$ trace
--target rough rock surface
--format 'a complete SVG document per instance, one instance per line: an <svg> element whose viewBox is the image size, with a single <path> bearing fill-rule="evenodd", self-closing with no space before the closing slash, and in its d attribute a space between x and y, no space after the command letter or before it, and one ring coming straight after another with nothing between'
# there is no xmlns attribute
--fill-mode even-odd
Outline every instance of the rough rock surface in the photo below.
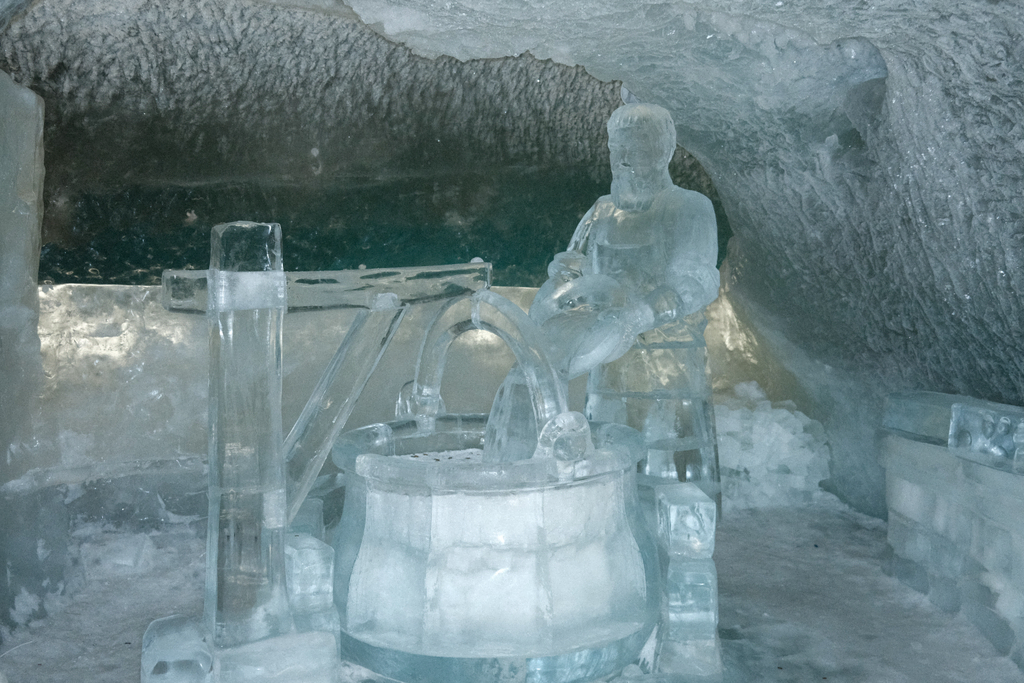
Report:
<svg viewBox="0 0 1024 683"><path fill-rule="evenodd" d="M307 183L331 181L344 176L428 172L440 175L487 157L495 161L539 166L588 164L599 173L607 163L602 141L594 136L619 98L618 86L599 83L581 69L533 59L459 61L449 58L428 60L382 38L350 15L255 2L110 1L43 0L28 7L0 37L0 67L47 99L48 164L56 175L49 187L89 177L94 184L126 181L196 183L230 179Z"/></svg>

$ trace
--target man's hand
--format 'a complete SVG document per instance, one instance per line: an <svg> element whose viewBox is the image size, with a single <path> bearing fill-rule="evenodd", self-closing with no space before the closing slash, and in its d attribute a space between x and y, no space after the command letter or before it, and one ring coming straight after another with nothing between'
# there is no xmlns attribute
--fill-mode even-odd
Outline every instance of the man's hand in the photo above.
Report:
<svg viewBox="0 0 1024 683"><path fill-rule="evenodd" d="M576 251L566 251L557 254L549 264L547 270L549 278L559 278L563 280L568 280L580 277L584 273L587 268L587 258L583 253Z"/></svg>

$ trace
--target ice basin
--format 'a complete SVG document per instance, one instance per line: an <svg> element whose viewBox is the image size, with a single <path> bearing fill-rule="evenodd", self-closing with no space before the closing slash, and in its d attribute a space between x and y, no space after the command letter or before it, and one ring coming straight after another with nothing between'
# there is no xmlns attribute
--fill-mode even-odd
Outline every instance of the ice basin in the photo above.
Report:
<svg viewBox="0 0 1024 683"><path fill-rule="evenodd" d="M636 484L636 464L645 452L639 432L619 424L591 424L593 448L587 458L570 462L537 458L503 463L483 462L480 452L486 425L486 415L440 415L429 434L413 419L368 426L342 436L333 449L334 462L346 471L346 503L336 535L335 599L342 616L342 656L402 681L592 680L634 662L658 622L661 595L656 544L642 518Z"/></svg>

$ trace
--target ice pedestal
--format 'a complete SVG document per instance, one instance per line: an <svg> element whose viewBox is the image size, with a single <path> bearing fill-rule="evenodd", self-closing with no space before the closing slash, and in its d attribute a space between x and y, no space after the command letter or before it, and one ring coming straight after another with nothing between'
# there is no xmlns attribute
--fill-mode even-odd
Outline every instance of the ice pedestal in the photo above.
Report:
<svg viewBox="0 0 1024 683"><path fill-rule="evenodd" d="M336 633L341 626L333 598L334 570L334 549L321 539L302 533L288 533L285 550L288 593L288 600L296 630L301 632L318 631Z"/></svg>
<svg viewBox="0 0 1024 683"><path fill-rule="evenodd" d="M596 430L589 476L559 480L556 464L532 459L495 466L465 451L483 445L484 416L439 416L432 433L422 434L415 420L368 427L341 438L334 453L347 472L346 508L335 540L338 556L335 592L342 618L342 654L373 670L403 681L511 681L532 671L530 680L584 681L611 673L635 660L657 621L659 584L654 547L640 517L633 470L643 451L639 439L617 424L608 432Z"/></svg>
<svg viewBox="0 0 1024 683"><path fill-rule="evenodd" d="M216 648L211 645L205 630L197 620L177 615L153 622L143 636L142 683L207 683L212 680L227 683L336 683L340 663L337 656L334 636L329 632L294 633L229 648Z"/></svg>
<svg viewBox="0 0 1024 683"><path fill-rule="evenodd" d="M230 647L218 647L201 619L176 614L153 622L143 636L142 683L321 683L335 683L340 664L337 652L338 613L332 601L334 550L321 540L308 534L290 532L286 533L284 570L288 612L295 627L289 633Z"/></svg>
<svg viewBox="0 0 1024 683"><path fill-rule="evenodd" d="M679 675L681 680L714 682L722 679L721 649L718 637L718 597L717 572L713 558L717 512L717 504L693 483L659 483L657 479L646 476L642 485L650 487L655 509L659 543L661 547L665 577L661 641L657 656L657 668L660 673Z"/></svg>

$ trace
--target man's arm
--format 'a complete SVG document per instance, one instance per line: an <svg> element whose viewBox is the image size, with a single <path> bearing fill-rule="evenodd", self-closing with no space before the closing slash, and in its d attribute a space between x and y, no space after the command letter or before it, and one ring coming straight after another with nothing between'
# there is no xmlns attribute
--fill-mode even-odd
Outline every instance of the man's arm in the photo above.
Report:
<svg viewBox="0 0 1024 683"><path fill-rule="evenodd" d="M667 246L670 251L666 284L679 296L679 317L685 316L702 309L717 298L720 282L720 275L717 266L718 247L717 225L711 200L699 193L680 189L677 193L679 203L673 212Z"/></svg>
<svg viewBox="0 0 1024 683"><path fill-rule="evenodd" d="M589 243L592 227L595 221L596 210L601 200L599 199L587 212L579 222L570 241L566 251L556 254L548 266L547 270L549 278L559 278L566 280L578 277L589 270L587 263L586 252Z"/></svg>
<svg viewBox="0 0 1024 683"><path fill-rule="evenodd" d="M582 253L586 253L589 242L591 229L595 219L595 215L598 205L604 197L602 197L589 209L579 222L567 247L567 251L574 251Z"/></svg>

